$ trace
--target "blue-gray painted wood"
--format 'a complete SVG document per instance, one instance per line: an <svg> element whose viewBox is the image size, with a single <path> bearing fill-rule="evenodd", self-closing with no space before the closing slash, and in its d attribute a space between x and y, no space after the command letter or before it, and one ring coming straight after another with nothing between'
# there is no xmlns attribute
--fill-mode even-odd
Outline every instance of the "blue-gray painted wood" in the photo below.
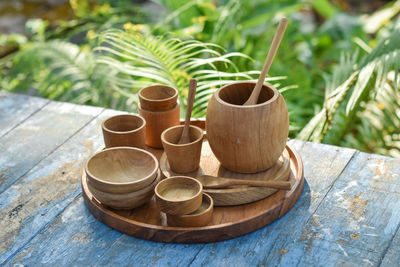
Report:
<svg viewBox="0 0 400 267"><path fill-rule="evenodd" d="M18 125L23 121L30 117L31 115L39 110L44 106L49 103L49 100L30 96L10 93L4 91L0 91L0 137L8 132Z"/></svg>
<svg viewBox="0 0 400 267"><path fill-rule="evenodd" d="M252 266L256 265L275 266L379 266L399 266L400 236L400 160L331 146L291 140L292 145L299 151L304 161L305 183L303 194L292 210L280 219L262 229L241 237L217 243L184 245L180 244L166 244L137 239L111 229L94 218L86 208L80 195L80 165L90 152L102 146L100 126L96 125L107 112L103 112L100 117L90 123L70 139L67 134L58 140L63 145L45 153L27 174L0 195L0 218L9 218L0 222L0 229L10 228L6 235L0 231L0 248L0 262L10 266L15 264L56 266L86 265L185 266ZM56 124L50 125L37 119L35 123L29 122L54 102L51 103L7 134L3 138L27 125L47 129L42 138L53 140ZM59 118L60 121L89 121L98 114L80 114L81 107ZM15 166L30 157L24 156L10 158ZM6 164L0 160L0 169ZM13 144L19 145L14 137ZM20 154L26 151L19 149ZM64 112L54 110L53 113Z"/></svg>
<svg viewBox="0 0 400 267"><path fill-rule="evenodd" d="M364 266L378 266L400 224L400 183L396 178L400 172L400 160L382 156L363 153L357 153L345 170L338 178L333 186L317 209L312 215L306 224L300 228L301 232L300 236L295 236L294 241L288 240L277 249L284 249L286 253L273 258L273 261L282 265L298 263L302 266L307 266L311 263L319 262L325 266L338 266L360 264Z"/></svg>
<svg viewBox="0 0 400 267"><path fill-rule="evenodd" d="M400 264L400 230L399 232L400 227L399 227L396 234L391 243L383 259L381 265L381 267L386 267L399 266Z"/></svg>
<svg viewBox="0 0 400 267"><path fill-rule="evenodd" d="M101 122L106 118L117 113L113 111L107 110L91 122L65 143L38 164L17 182L0 195L0 218L4 218L0 222L0 229L3 229L0 238L0 263L4 261L16 252L28 242L41 230L48 224L54 220L81 192L79 180L83 166L82 164L90 154L104 146L101 129Z"/></svg>
<svg viewBox="0 0 400 267"><path fill-rule="evenodd" d="M9 132L0 139L0 150L2 155L0 158L0 194L55 149L63 143L102 111L102 108L83 106L58 102L51 102L38 112Z"/></svg>
<svg viewBox="0 0 400 267"><path fill-rule="evenodd" d="M301 216L309 214L310 200L310 190L307 184L301 199L292 210L280 220L260 230L238 238L218 243L189 245L177 244L166 244L137 239L126 235L122 235L115 239L109 237L114 235L112 230L102 241L102 250L95 245L97 239L92 229L97 229L101 232L107 232L103 229L108 227L95 220L87 219L91 222L86 223L86 215L80 217L83 223L75 225L71 222L65 220L63 224L56 223L43 231L8 262L13 265L15 258L22 264L29 264L39 260L41 253L54 255L52 260L48 259L46 263L52 264L57 263L63 265L68 265L76 262L77 258L56 256L60 255L75 255L80 245L70 241L80 232L84 233L87 241L85 255L79 255L79 263L106 265L115 265L128 262L134 262L136 266L147 266L151 264L163 266L168 265L175 265L184 266L191 263L195 266L201 264L223 265L230 264L236 265L240 264L250 265L262 263L270 248L281 235L287 236L291 234L287 229L287 225L295 229L298 224L306 220ZM306 175L315 176L312 170L330 166L335 168L325 172L324 177L332 182L340 173L353 155L354 150L345 149L338 151L332 146L322 146L320 154L313 154L316 144L293 141L291 143L298 149L305 159L312 159L313 155L319 156L323 155L330 160L323 163L311 160L305 161ZM88 212L69 208L63 214L73 212L77 217ZM328 184L315 182L315 188L326 188ZM39 245L49 242L49 240L58 240L47 246ZM57 252L60 248L64 252ZM99 253L102 257L96 257Z"/></svg>

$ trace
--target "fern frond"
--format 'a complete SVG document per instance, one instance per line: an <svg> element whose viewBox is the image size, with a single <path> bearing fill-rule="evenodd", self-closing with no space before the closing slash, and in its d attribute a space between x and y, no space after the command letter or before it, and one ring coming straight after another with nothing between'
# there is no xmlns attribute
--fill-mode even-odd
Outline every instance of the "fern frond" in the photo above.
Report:
<svg viewBox="0 0 400 267"><path fill-rule="evenodd" d="M97 62L109 66L118 71L117 78L115 84L122 85L121 90L133 95L147 83L161 83L177 88L180 93L181 103L186 104L188 85L190 78L196 78L199 82L193 110L193 117L200 117L205 115L208 100L216 89L226 84L239 80L253 80L260 72L256 71L240 72L231 59L239 57L244 59L251 60L248 56L240 53L224 53L223 49L217 45L193 40L184 41L174 38L169 38L162 36L143 35L138 32L127 32L116 30L110 30L101 34L99 39L102 44L94 50L99 54ZM284 79L279 77L276 79Z"/></svg>

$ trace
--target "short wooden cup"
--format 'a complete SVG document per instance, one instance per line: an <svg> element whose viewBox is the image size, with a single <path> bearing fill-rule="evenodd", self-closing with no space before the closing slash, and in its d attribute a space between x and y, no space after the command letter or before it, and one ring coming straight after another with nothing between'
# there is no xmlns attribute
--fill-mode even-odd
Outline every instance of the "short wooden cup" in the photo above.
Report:
<svg viewBox="0 0 400 267"><path fill-rule="evenodd" d="M146 122L141 116L134 114L125 114L121 115L113 116L103 121L102 126L102 130L105 144L106 148L126 146L133 147L145 148L145 130Z"/></svg>
<svg viewBox="0 0 400 267"><path fill-rule="evenodd" d="M190 125L189 131L191 139L191 142L186 144L177 144L181 136L184 126L182 125L178 125L167 129L162 133L161 138L163 145L170 167L174 172L181 173L188 173L193 171L199 168L203 139L204 134L202 129L198 127Z"/></svg>
<svg viewBox="0 0 400 267"><path fill-rule="evenodd" d="M139 104L139 113L146 121L146 139L145 143L149 146L155 148L162 148L162 144L160 136L164 130L170 127L180 124L180 106L178 102L175 107L169 110L163 111L151 111L143 109Z"/></svg>
<svg viewBox="0 0 400 267"><path fill-rule="evenodd" d="M139 190L149 185L156 179L159 166L158 160L149 152L138 148L128 147L116 147L102 150L91 156L86 163L85 170L87 177L88 184L99 191L111 193L128 193Z"/></svg>
<svg viewBox="0 0 400 267"><path fill-rule="evenodd" d="M108 206L114 209L123 210L129 210L143 205L150 201L150 200L154 194L154 189L157 184L161 179L161 173L159 169L158 171L157 178L149 185L139 190L126 193L111 193L100 191L88 184L88 188L96 199L104 205Z"/></svg>
<svg viewBox="0 0 400 267"><path fill-rule="evenodd" d="M176 106L177 102L178 94L178 90L169 86L163 85L154 85L152 86L146 87L142 89L138 92L139 100L142 109L150 111L164 111L172 109Z"/></svg>
<svg viewBox="0 0 400 267"><path fill-rule="evenodd" d="M205 193L203 193L202 203L199 209L190 214L184 215L171 215L167 214L167 221L170 226L189 227L199 227L207 225L211 221L213 212L213 207L214 205L212 197Z"/></svg>
<svg viewBox="0 0 400 267"><path fill-rule="evenodd" d="M161 211L165 212L166 214L179 215L189 214L197 210L201 206L202 200L202 184L197 180L193 178L184 176L174 176L166 179L162 181L156 186L155 191L156 199Z"/></svg>

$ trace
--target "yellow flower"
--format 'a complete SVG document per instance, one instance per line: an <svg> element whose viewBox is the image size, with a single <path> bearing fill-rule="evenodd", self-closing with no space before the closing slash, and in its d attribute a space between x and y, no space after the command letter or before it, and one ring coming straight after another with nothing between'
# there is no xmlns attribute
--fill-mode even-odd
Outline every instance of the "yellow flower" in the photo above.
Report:
<svg viewBox="0 0 400 267"><path fill-rule="evenodd" d="M128 22L123 25L123 28L128 31L139 31L144 29L144 25L142 24L133 24L129 22Z"/></svg>
<svg viewBox="0 0 400 267"><path fill-rule="evenodd" d="M383 104L380 102L378 103L378 107L381 111L382 110L385 108Z"/></svg>
<svg viewBox="0 0 400 267"><path fill-rule="evenodd" d="M86 35L86 36L88 40L92 40L92 39L96 38L96 34L93 30L89 30Z"/></svg>

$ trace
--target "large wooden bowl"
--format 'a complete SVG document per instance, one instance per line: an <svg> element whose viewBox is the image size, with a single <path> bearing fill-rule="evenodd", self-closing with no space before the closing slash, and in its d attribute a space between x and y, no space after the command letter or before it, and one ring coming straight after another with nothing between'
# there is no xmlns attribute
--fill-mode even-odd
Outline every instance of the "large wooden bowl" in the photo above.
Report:
<svg viewBox="0 0 400 267"><path fill-rule="evenodd" d="M88 159L85 169L88 179L88 184L99 191L111 193L128 193L137 191L151 184L156 179L159 166L158 160L149 152L138 148L128 147L116 147L102 150L96 153Z"/></svg>
<svg viewBox="0 0 400 267"><path fill-rule="evenodd" d="M259 97L258 104L243 107L243 103L247 100L255 86L255 82L238 82L223 87L216 91L208 104L206 120L206 125L207 137L211 148L216 157L224 167L235 172L246 173L253 173L263 171L274 165L284 150L288 136L289 120L286 104L281 94L274 87L264 84Z"/></svg>
<svg viewBox="0 0 400 267"><path fill-rule="evenodd" d="M164 85L155 85L147 87L142 89L138 92L139 100L142 109L150 111L164 111L172 109L176 106L177 103L178 93L177 89Z"/></svg>
<svg viewBox="0 0 400 267"><path fill-rule="evenodd" d="M161 172L159 169L157 173L157 178L149 185L137 191L126 193L121 194L104 192L100 191L93 187L88 184L88 188L93 195L98 201L107 206L114 209L123 210L128 210L136 208L145 204L150 201L154 194L154 189L159 181L161 180Z"/></svg>

